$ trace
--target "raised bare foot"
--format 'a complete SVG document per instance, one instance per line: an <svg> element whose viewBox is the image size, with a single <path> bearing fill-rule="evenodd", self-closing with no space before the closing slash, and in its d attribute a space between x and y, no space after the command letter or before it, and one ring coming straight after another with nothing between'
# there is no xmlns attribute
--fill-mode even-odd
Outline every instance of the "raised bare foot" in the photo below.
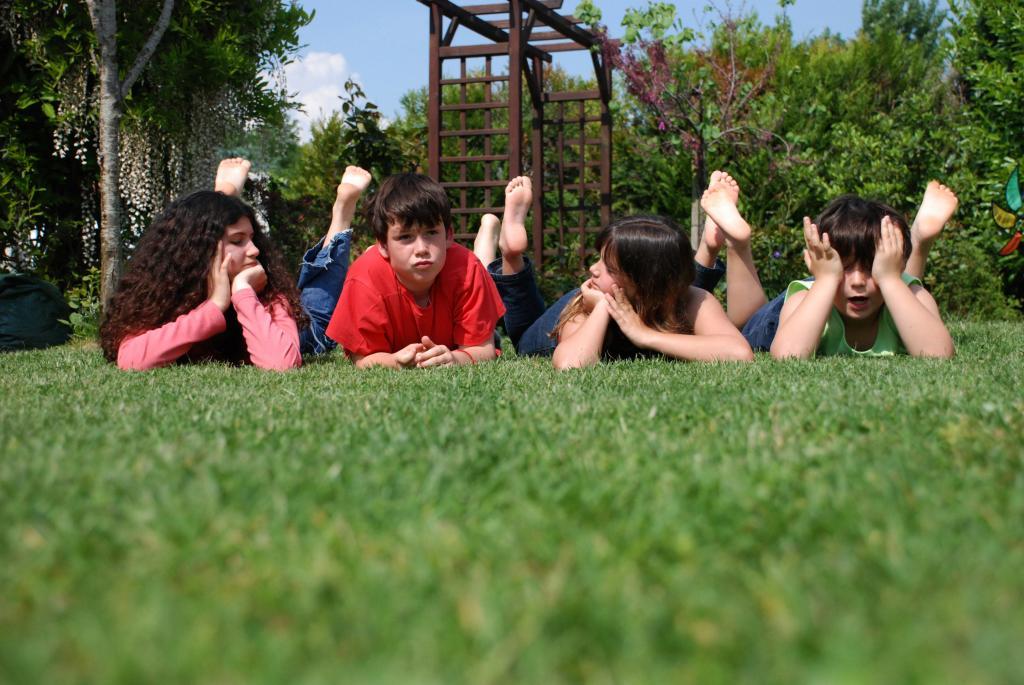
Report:
<svg viewBox="0 0 1024 685"><path fill-rule="evenodd" d="M724 187L733 204L737 204L739 199L740 189L738 183L727 173L720 170L716 170L712 172L709 182L709 188L720 186Z"/></svg>
<svg viewBox="0 0 1024 685"><path fill-rule="evenodd" d="M952 190L937 181L931 181L927 187L920 207L915 218L911 231L912 242L932 242L939 234L945 225L955 212L958 205L958 198Z"/></svg>
<svg viewBox="0 0 1024 685"><path fill-rule="evenodd" d="M473 252L482 263L487 266L496 259L500 225L500 221L496 215L487 213L482 216L480 226L474 239Z"/></svg>
<svg viewBox="0 0 1024 685"><path fill-rule="evenodd" d="M747 223L738 212L737 205L739 190L739 185L729 174L722 172L715 172L721 174L716 177L713 173L711 183L703 195L701 201L701 206L725 237L726 242L745 243L749 241L751 230ZM716 236L712 236L711 240L715 240Z"/></svg>
<svg viewBox="0 0 1024 685"><path fill-rule="evenodd" d="M713 263L714 259L724 245L725 238L712 218L707 215L704 230L702 236L702 245L708 252ZM717 185L724 173L719 170L714 170L710 178L709 187ZM738 184L736 187L738 201Z"/></svg>
<svg viewBox="0 0 1024 685"><path fill-rule="evenodd" d="M511 180L507 186L505 193L505 208L499 240L499 246L503 255L520 255L528 249L528 237L525 224L526 218L532 202L532 180L524 175Z"/></svg>
<svg viewBox="0 0 1024 685"><path fill-rule="evenodd" d="M248 176L251 166L251 162L242 158L229 158L221 161L218 167L215 180L215 190L231 196L240 197Z"/></svg>
<svg viewBox="0 0 1024 685"><path fill-rule="evenodd" d="M339 204L345 204L358 198L361 193L368 187L372 177L370 172L356 166L347 166L337 190L336 206Z"/></svg>
<svg viewBox="0 0 1024 685"><path fill-rule="evenodd" d="M335 201L332 210L332 218L330 226L324 241L325 247L333 237L342 231L349 229L355 216L356 205L361 194L368 186L372 177L368 171L356 166L348 166L343 174L341 181L337 188Z"/></svg>

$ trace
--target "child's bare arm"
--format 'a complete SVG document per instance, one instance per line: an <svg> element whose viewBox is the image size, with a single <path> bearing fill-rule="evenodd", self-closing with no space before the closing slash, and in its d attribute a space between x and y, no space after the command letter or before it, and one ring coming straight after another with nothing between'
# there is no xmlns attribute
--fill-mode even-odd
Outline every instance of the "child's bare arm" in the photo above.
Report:
<svg viewBox="0 0 1024 685"><path fill-rule="evenodd" d="M625 335L638 347L655 351L672 358L694 361L753 361L753 353L749 345L737 328L731 323L718 301L709 293L698 288L689 288L687 313L694 325L694 334L664 332L646 326L638 316L621 289L615 288L615 296L606 296L609 312Z"/></svg>
<svg viewBox="0 0 1024 685"><path fill-rule="evenodd" d="M780 314L780 324L771 346L771 354L775 359L796 358L812 358L815 354L831 310L836 287L817 280L810 290L796 293L787 300Z"/></svg>
<svg viewBox="0 0 1024 685"><path fill-rule="evenodd" d="M889 310L904 346L910 355L918 357L951 358L954 354L954 345L951 337L942 320L933 297L923 288L919 286L908 287L900 278L887 280L878 283L886 305Z"/></svg>
<svg viewBox="0 0 1024 685"><path fill-rule="evenodd" d="M925 289L918 286L911 288L901 278L903 246L902 235L888 217L884 217L881 227L881 235L876 244L876 250L872 273L899 333L904 346L912 356L925 357L950 358L954 353L953 342L942 320L935 301Z"/></svg>
<svg viewBox="0 0 1024 685"><path fill-rule="evenodd" d="M563 328L552 358L553 367L560 370L590 366L599 362L602 348L610 317L606 303L602 300L595 305L589 315L581 315L568 322Z"/></svg>
<svg viewBox="0 0 1024 685"><path fill-rule="evenodd" d="M771 347L771 355L776 358L809 358L814 356L832 308L835 295L842 281L843 265L837 252L831 247L827 234L819 236L817 227L805 216L804 221L804 234L807 247L804 251L805 263L815 279L809 291L795 293L786 302L780 314L780 325Z"/></svg>
<svg viewBox="0 0 1024 685"><path fill-rule="evenodd" d="M378 366L396 369L410 368L415 365L415 355L423 351L423 345L419 343L413 343L394 353L382 352L373 353L364 356L352 355L352 361L356 367L362 369Z"/></svg>
<svg viewBox="0 0 1024 685"><path fill-rule="evenodd" d="M422 350L415 355L413 362L417 368L427 368L439 366L448 366L468 364L474 364L478 362L495 360L497 356L493 342L489 342L478 345L452 348L434 343L425 335L422 340Z"/></svg>
<svg viewBox="0 0 1024 685"><path fill-rule="evenodd" d="M492 341L481 345L460 347L454 350L456 364L474 364L480 362L492 361L497 359L497 352Z"/></svg>

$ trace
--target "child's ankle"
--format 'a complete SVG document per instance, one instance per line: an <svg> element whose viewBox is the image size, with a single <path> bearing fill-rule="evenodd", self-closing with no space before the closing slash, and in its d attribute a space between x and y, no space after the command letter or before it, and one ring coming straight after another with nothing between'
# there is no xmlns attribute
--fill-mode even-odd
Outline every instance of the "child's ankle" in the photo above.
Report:
<svg viewBox="0 0 1024 685"><path fill-rule="evenodd" d="M216 184L214 190L230 197L233 197L241 199L242 195L242 189L238 187L232 182L223 181Z"/></svg>
<svg viewBox="0 0 1024 685"><path fill-rule="evenodd" d="M726 249L727 253L740 251L749 253L751 244L751 238L748 233L747 237L740 239L726 236L725 241Z"/></svg>
<svg viewBox="0 0 1024 685"><path fill-rule="evenodd" d="M522 253L514 253L506 254L502 253L502 275L513 275L519 273L525 269L525 259Z"/></svg>
<svg viewBox="0 0 1024 685"><path fill-rule="evenodd" d="M358 188L350 184L345 183L338 186L336 197L334 208L354 206L357 203L362 191Z"/></svg>
<svg viewBox="0 0 1024 685"><path fill-rule="evenodd" d="M708 268L713 268L719 255L720 250L710 248L707 243L702 240L698 246L694 258L697 263Z"/></svg>

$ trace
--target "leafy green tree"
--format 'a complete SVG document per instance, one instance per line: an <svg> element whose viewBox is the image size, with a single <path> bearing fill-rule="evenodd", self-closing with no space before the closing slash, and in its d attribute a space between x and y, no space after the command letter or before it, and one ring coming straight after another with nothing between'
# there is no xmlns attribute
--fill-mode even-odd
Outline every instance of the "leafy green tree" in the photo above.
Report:
<svg viewBox="0 0 1024 685"><path fill-rule="evenodd" d="M775 73L748 113L782 145L709 145L706 168L727 168L742 183L741 208L754 227L755 252L763 285L774 293L803 273L800 219L818 214L828 201L843 193L855 193L889 202L912 218L928 180L941 178L960 193L961 211L932 251L926 281L948 313L994 319L1012 316L999 279L1000 267L1013 294L1018 253L998 263L995 251L1011 237L993 224L989 204L1001 193L1012 167L1022 158L1019 131L1024 130L1021 73L1022 2L954 2L949 43L944 14L933 2L869 0L864 7L865 27L848 41L828 33L796 42L784 15L769 27L738 16L734 44L741 63L754 63L766 44L774 47ZM683 219L694 172L671 130L654 125L644 90L617 90L614 183L616 212L658 211ZM647 26L650 38L682 35L668 10L653 5L635 15L635 26ZM697 65L695 54L714 47L714 36L705 39L710 48L683 41L679 62ZM641 58L638 69L653 69L649 57ZM649 79L650 90L660 90L657 81Z"/></svg>
<svg viewBox="0 0 1024 685"><path fill-rule="evenodd" d="M222 0L176 3L167 30L123 102L119 193L126 210L126 224L120 238L129 244L173 195L211 183L218 151L230 134L252 122L280 122L290 105L283 80L269 79L298 49L298 29L312 18L299 5L281 0ZM32 176L32 185L49 201L51 194L60 195L66 205L77 205L83 258L86 268L96 255L98 151L98 111L95 105L100 85L96 59L96 37L85 4L53 0L10 0L0 18L18 69L7 66L5 72L18 80L0 85L0 93L18 95L12 106L4 97L4 113L18 111L4 122L12 138L33 142L24 152L37 160L55 153L80 172L60 176L45 164ZM119 83L124 84L134 57L147 40L163 5L162 0L142 0L117 6L115 35ZM31 230L38 235L50 235L50 223L62 222L64 232L74 231L63 207L41 205L42 223ZM0 176L25 165L11 156L3 159ZM36 148L33 127L42 129L51 149ZM23 232L13 237L20 246L34 241Z"/></svg>
<svg viewBox="0 0 1024 685"><path fill-rule="evenodd" d="M101 277L101 298L105 306L113 295L120 277L122 262L120 179L120 123L124 113L124 105L135 83L146 67L170 23L174 0L164 0L159 13L148 35L135 52L131 62L119 61L118 38L119 17L115 0L85 0L97 45L94 56L99 83L98 94L98 112L101 222L100 227ZM131 64L124 76L121 75L122 64Z"/></svg>
<svg viewBox="0 0 1024 685"><path fill-rule="evenodd" d="M247 130L236 130L230 134L218 156L227 157L241 157L251 161L254 169L271 175L278 179L286 182L294 172L299 158L300 142L297 124L294 119L286 117L279 122L272 121L261 123Z"/></svg>
<svg viewBox="0 0 1024 685"><path fill-rule="evenodd" d="M414 163L407 159L395 138L388 134L386 122L375 104L367 100L360 86L350 79L344 86L345 93L341 98L341 110L315 121L311 127L311 141L301 146L295 174L290 186L289 195L295 197L325 198L332 202L335 190L346 165L358 165L371 172L376 184L385 177L412 168Z"/></svg>
<svg viewBox="0 0 1024 685"><path fill-rule="evenodd" d="M955 79L951 82L964 111L954 132L957 144L954 162L957 173L956 186L961 192L963 223L974 237L978 250L994 260L991 267L1000 273L1007 293L1019 302L1024 301L1024 257L1017 251L1005 257L993 256L1012 234L1013 229L1002 229L997 226L991 212L992 202L1002 200L1007 182L1014 168L1024 160L1024 71L1024 2L1020 0L954 0L950 6L952 18L950 59Z"/></svg>
<svg viewBox="0 0 1024 685"><path fill-rule="evenodd" d="M947 18L947 12L940 7L939 0L865 0L862 9L862 32L872 40L877 40L886 35L894 35L901 39L910 41L921 47L928 56L932 56L939 50L944 34L943 25Z"/></svg>

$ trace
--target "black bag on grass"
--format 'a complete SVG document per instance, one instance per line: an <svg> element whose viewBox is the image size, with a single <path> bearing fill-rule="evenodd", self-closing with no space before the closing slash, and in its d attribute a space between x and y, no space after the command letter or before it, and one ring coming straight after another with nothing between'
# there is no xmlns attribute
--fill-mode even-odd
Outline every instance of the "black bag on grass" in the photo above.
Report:
<svg viewBox="0 0 1024 685"><path fill-rule="evenodd" d="M71 311L57 287L38 278L22 274L1 274L0 279L0 350L38 349L65 343L71 335L70 327L60 321L69 319Z"/></svg>

